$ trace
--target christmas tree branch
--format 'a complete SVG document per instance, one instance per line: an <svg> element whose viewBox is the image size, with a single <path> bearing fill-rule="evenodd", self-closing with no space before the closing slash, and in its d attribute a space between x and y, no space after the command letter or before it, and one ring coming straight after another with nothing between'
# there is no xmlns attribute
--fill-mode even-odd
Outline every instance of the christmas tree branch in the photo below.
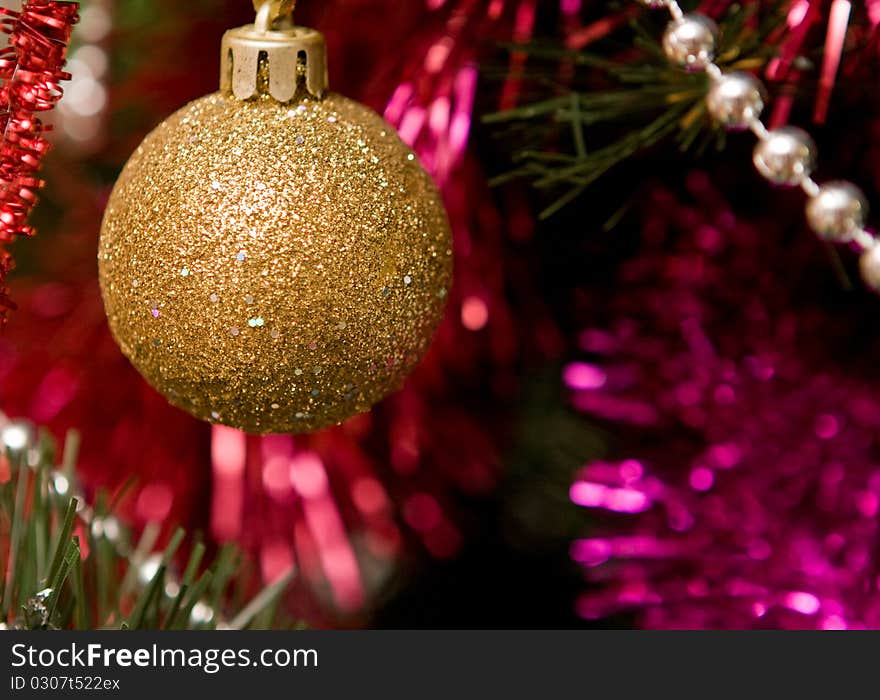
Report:
<svg viewBox="0 0 880 700"><path fill-rule="evenodd" d="M682 151L693 149L700 151L714 142L723 147L724 131L714 128L703 106L709 82L703 73L689 73L670 66L657 39L662 32L650 25L651 15L642 15L629 23L628 51L610 39L592 51L576 50L557 44L508 45L508 51L527 54L531 62L522 76L526 104L485 116L484 123L494 126L501 140L515 145L510 153L513 168L494 179L494 185L522 178L553 198L542 214L542 219L554 215L615 166L672 137ZM719 24L721 30L717 62L726 70L756 70L762 68L776 53L785 16L783 2L773 2L769 11L759 14L759 3L731 5Z"/></svg>
<svg viewBox="0 0 880 700"><path fill-rule="evenodd" d="M155 524L147 526L134 546L132 530L112 514L120 496L111 500L101 493L91 508L76 488L75 466L78 437L72 432L66 439L63 461L56 467L54 442L45 434L35 435L22 423L5 423L0 432L7 453L0 458L0 554L5 565L0 582L0 628L29 629L202 629L289 628L299 625L279 612L279 600L293 578L292 572L266 587L229 620L224 613L226 600L244 600L252 579L244 571L240 554L231 546L223 547L213 563L203 566L206 548L200 541L191 547L181 578L174 576L175 562L187 536L183 529L176 530L162 551L154 551L161 529Z"/></svg>

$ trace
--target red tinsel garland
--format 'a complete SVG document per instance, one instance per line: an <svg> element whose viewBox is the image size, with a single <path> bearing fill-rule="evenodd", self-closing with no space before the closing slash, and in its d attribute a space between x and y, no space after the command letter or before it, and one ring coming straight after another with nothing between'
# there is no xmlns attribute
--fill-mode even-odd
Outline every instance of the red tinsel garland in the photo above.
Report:
<svg viewBox="0 0 880 700"><path fill-rule="evenodd" d="M3 285L6 275L13 265L12 256L2 247L18 236L31 236L35 232L25 221L37 199L36 192L44 183L36 176L42 159L50 148L43 134L50 129L35 115L53 108L62 95L60 82L71 78L63 69L73 25L78 21L78 3L43 0L25 0L21 12L0 8L0 31L10 34L9 45L0 51L0 124L3 133L0 143L0 324L5 322L7 312L15 307Z"/></svg>

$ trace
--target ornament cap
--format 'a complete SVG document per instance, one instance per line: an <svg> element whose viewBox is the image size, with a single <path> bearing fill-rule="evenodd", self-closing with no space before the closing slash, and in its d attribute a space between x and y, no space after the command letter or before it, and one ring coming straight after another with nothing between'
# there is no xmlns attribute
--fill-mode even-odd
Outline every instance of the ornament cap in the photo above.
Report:
<svg viewBox="0 0 880 700"><path fill-rule="evenodd" d="M318 98L322 98L328 87L327 51L324 36L319 32L310 28L293 26L273 28L261 24L259 16L257 24L240 27L226 32L222 41L220 89L242 100L254 98L260 93L260 81L261 61L265 60L268 73L268 93L279 102L287 102L293 99L302 81L308 93Z"/></svg>

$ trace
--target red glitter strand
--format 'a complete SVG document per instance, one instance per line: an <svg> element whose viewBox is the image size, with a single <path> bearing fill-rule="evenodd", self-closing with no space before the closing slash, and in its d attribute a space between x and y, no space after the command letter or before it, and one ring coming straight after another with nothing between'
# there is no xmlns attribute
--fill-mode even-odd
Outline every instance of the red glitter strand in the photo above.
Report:
<svg viewBox="0 0 880 700"><path fill-rule="evenodd" d="M15 308L4 286L6 275L13 267L12 257L2 247L18 236L32 236L34 231L25 220L37 201L36 192L44 184L37 176L42 159L49 150L49 144L43 134L50 129L35 115L53 108L63 93L59 83L71 77L63 69L72 28L78 20L78 3L43 0L26 0L20 13L0 7L0 29L10 35L9 45L0 51L0 125L3 135L0 144L0 323L4 323L7 311Z"/></svg>

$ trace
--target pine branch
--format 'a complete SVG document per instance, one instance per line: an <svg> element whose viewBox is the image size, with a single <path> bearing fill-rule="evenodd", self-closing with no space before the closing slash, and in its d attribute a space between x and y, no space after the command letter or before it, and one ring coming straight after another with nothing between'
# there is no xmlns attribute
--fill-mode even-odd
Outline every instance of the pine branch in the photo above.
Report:
<svg viewBox="0 0 880 700"><path fill-rule="evenodd" d="M101 493L90 508L77 491L74 466L79 439L74 432L67 436L62 464L56 465L54 442L44 433L34 436L23 423L5 423L0 432L7 449L5 456L0 453L0 560L4 564L0 581L0 629L200 629L291 628L303 626L280 612L279 600L293 578L292 573L262 590L242 610L227 617L226 603L254 583L241 555L233 547L224 547L214 561L203 567L206 548L200 541L192 546L180 579L174 576L176 556L185 543L186 533L178 528L162 552L153 551L160 532L158 525L147 526L135 546L132 530L113 515L112 505L119 502Z"/></svg>
<svg viewBox="0 0 880 700"><path fill-rule="evenodd" d="M638 52L623 51L616 37L588 51L575 51L559 44L537 42L527 45L507 45L508 51L527 54L530 61L522 77L523 89L532 100L512 109L487 115L482 121L494 127L501 142L515 144L510 153L513 168L494 179L494 185L518 179L528 180L537 190L549 193L553 199L540 216L544 219L558 212L614 167L664 141L674 140L681 151L701 151L714 143L720 148L724 143L724 131L713 126L703 105L709 82L704 73L689 73L670 66L658 41L663 29L653 26L651 15L646 12L630 23L625 41ZM717 63L725 70L759 70L775 55L785 17L783 2L773 2L769 11L757 17L760 3L731 6L721 21ZM574 76L563 85L556 77L565 73Z"/></svg>

